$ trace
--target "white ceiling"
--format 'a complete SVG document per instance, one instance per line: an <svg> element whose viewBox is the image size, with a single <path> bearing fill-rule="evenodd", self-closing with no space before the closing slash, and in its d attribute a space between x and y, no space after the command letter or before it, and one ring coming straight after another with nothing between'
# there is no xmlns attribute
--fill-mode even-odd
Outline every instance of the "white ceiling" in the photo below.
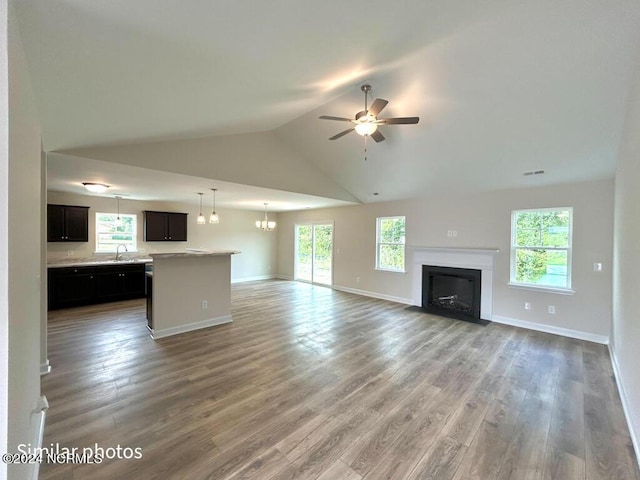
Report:
<svg viewBox="0 0 640 480"><path fill-rule="evenodd" d="M459 189L472 191L612 177L624 118L625 104L640 43L640 3L636 0L487 0L447 0L394 2L377 0L325 1L275 0L270 2L119 0L21 0L17 5L23 42L42 124L45 151L72 151L77 147L126 144L272 130L280 143L362 202L404 198ZM383 116L421 116L419 125L382 127L386 142L369 142L368 161L363 160L363 138L352 133L334 142L326 140L348 124L318 120L318 115L352 116L363 107L359 86L366 81L374 86L373 96L390 100ZM61 155L49 169L49 186L64 189L65 181L75 184L97 168L95 163ZM150 195L140 171L102 162L102 173L114 184L126 183L143 198ZM285 187L295 208L324 206L321 194L307 199ZM230 180L213 174L179 186L187 191ZM523 171L545 169L543 176L523 177ZM255 157L256 168L261 168L259 154Z"/></svg>

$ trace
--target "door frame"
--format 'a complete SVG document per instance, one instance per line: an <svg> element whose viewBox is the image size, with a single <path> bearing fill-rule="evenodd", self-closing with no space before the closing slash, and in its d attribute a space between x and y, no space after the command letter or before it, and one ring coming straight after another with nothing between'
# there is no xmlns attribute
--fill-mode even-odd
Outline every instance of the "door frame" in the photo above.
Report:
<svg viewBox="0 0 640 480"><path fill-rule="evenodd" d="M300 282L332 288L334 281L334 268L335 246L335 221L331 220L332 221L312 221L296 222L294 225L294 266L293 279ZM331 283L329 284L314 282L313 279L313 264L315 248L314 250L315 231L313 227L317 225L331 225L331 231ZM312 226L312 244L311 273L311 280L300 279L297 275L298 269L298 239L297 230L299 226Z"/></svg>

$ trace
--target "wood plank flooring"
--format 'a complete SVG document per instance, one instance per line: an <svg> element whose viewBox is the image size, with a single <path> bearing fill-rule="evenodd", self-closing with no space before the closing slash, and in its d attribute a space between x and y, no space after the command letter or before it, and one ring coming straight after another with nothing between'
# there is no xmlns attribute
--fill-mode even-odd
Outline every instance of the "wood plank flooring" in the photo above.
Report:
<svg viewBox="0 0 640 480"><path fill-rule="evenodd" d="M59 443L63 447L142 448L142 459L105 460L100 464L42 464L41 479L230 479L288 480L541 479L639 479L640 476L605 346L496 324L481 326L407 310L406 306L299 283L275 280L232 285L233 323L153 341L146 330L144 299L49 312L49 358L54 370L42 379L42 391L50 401L44 445Z"/></svg>

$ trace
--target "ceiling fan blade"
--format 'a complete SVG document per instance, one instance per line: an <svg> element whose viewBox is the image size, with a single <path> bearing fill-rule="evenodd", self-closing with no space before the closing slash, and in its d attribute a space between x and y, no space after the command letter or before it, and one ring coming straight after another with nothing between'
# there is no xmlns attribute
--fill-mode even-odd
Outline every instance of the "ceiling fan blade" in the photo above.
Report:
<svg viewBox="0 0 640 480"><path fill-rule="evenodd" d="M330 116L322 115L324 116L320 116L319 119L332 120L340 121L353 122L353 120L348 118L340 117Z"/></svg>
<svg viewBox="0 0 640 480"><path fill-rule="evenodd" d="M417 124L419 121L419 117L396 117L398 118L378 119L375 123L388 125L395 124Z"/></svg>
<svg viewBox="0 0 640 480"><path fill-rule="evenodd" d="M385 140L385 138L380 131L381 130L376 130L370 135L375 141L377 143Z"/></svg>
<svg viewBox="0 0 640 480"><path fill-rule="evenodd" d="M355 130L355 128L350 128L348 129L343 131L337 134L330 138L328 139L331 140L335 140Z"/></svg>
<svg viewBox="0 0 640 480"><path fill-rule="evenodd" d="M375 99L371 106L369 108L367 113L375 117L376 116L385 108L388 103L388 101L383 99Z"/></svg>

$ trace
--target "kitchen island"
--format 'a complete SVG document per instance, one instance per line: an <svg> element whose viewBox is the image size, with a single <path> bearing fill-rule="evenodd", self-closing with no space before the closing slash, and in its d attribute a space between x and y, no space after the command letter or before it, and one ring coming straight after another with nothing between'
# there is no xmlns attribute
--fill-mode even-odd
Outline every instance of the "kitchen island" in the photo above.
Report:
<svg viewBox="0 0 640 480"><path fill-rule="evenodd" d="M153 277L151 295L149 318L149 327L152 338L156 339L231 322L231 255L241 252L228 250L200 251L180 253L162 253L150 254L153 260Z"/></svg>

